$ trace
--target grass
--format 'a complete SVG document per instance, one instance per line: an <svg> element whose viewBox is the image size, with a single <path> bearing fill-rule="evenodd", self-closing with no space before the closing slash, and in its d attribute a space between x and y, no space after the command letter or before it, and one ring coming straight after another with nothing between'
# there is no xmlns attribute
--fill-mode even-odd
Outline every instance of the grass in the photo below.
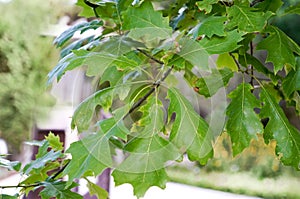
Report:
<svg viewBox="0 0 300 199"><path fill-rule="evenodd" d="M209 172L201 171L201 169L196 167L185 167L175 166L173 167L169 167L167 171L171 181L207 188L229 192L248 195L252 196L256 196L264 198L277 199L300 199L300 179L296 177L285 175L281 175L275 178L270 178L258 179L252 174L248 172L241 172L237 173L229 172Z"/></svg>

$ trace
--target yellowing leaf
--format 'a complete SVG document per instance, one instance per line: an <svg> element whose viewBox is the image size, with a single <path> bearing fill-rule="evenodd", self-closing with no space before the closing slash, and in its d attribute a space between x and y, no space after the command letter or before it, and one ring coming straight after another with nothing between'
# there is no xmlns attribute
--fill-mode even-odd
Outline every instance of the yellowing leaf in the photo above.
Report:
<svg viewBox="0 0 300 199"><path fill-rule="evenodd" d="M224 53L219 55L216 61L217 68L219 68L220 69L225 67L231 69L233 71L238 71L238 68L232 56L229 55L229 53ZM238 59L238 57L235 58Z"/></svg>
<svg viewBox="0 0 300 199"><path fill-rule="evenodd" d="M252 88L250 84L241 83L236 89L229 94L229 96L232 100L228 107L226 112L228 119L226 125L227 133L230 135L232 143L233 153L234 156L242 152L245 148L249 146L251 139L257 138L256 133L263 133L263 127L258 116L254 111L254 108L260 107L259 101L255 97L250 91Z"/></svg>

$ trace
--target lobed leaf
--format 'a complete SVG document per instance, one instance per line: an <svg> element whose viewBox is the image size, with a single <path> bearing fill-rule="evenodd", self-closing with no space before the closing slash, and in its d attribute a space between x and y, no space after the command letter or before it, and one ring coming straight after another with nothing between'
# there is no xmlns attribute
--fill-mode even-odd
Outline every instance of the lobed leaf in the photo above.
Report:
<svg viewBox="0 0 300 199"><path fill-rule="evenodd" d="M169 118L171 118L172 114L175 113L176 117L171 129L170 136L170 141L175 144L182 153L187 152L189 159L193 161L198 160L201 164L205 164L213 155L213 152L211 144L212 138L212 134L209 129L208 125L194 110L194 109L190 103L178 90L174 88L170 88L168 91L168 98L170 99L170 103L168 111Z"/></svg>
<svg viewBox="0 0 300 199"><path fill-rule="evenodd" d="M108 192L106 190L99 186L95 184L88 180L87 179L88 184L87 185L88 190L89 188L89 192L90 196L94 196L93 195L97 196L98 199L107 199L108 197Z"/></svg>
<svg viewBox="0 0 300 199"><path fill-rule="evenodd" d="M264 133L264 137L266 142L272 139L275 139L277 143L276 146L276 153L280 158L283 164L295 167L296 169L300 169L300 132L294 127L290 124L288 120L283 111L276 100L275 96L275 92L270 86L261 84L261 91L260 95L263 106L261 110L260 117L263 118L270 118L265 128Z"/></svg>
<svg viewBox="0 0 300 199"><path fill-rule="evenodd" d="M83 196L82 196L77 193L71 191L70 189L77 185L74 185L68 189L66 189L66 182L58 181L56 182L43 182L43 184L42 184L44 188L39 194L41 197L43 199L55 198L60 199L71 199L69 198L76 199L83 199Z"/></svg>
<svg viewBox="0 0 300 199"><path fill-rule="evenodd" d="M229 22L226 26L230 29L236 27L237 27L239 31L250 32L259 32L263 30L267 23L268 19L272 16L272 12L268 11L264 13L265 12L258 12L256 8L252 8L248 6L242 5L234 5L231 7L229 7L227 11L228 15Z"/></svg>
<svg viewBox="0 0 300 199"><path fill-rule="evenodd" d="M226 125L227 132L231 138L233 151L233 155L235 156L243 151L245 148L249 146L251 140L257 138L256 133L263 133L263 127L257 114L255 113L254 108L260 108L260 103L251 92L252 86L247 83L241 83L237 88L228 95L232 100L227 109L226 114L228 118Z"/></svg>
<svg viewBox="0 0 300 199"><path fill-rule="evenodd" d="M300 90L300 64L299 59L297 66L296 65L296 70L291 70L283 80L282 84L283 92L287 95L285 96L290 97L292 93L298 90L299 92Z"/></svg>
<svg viewBox="0 0 300 199"><path fill-rule="evenodd" d="M193 37L196 38L199 36L204 35L210 38L214 35L221 36L225 36L225 33L224 28L225 28L224 24L227 18L226 17L218 16L211 16L205 19L194 28L192 29L190 33L192 33Z"/></svg>
<svg viewBox="0 0 300 199"><path fill-rule="evenodd" d="M151 2L145 1L138 7L129 7L125 13L124 12L124 17L123 30L130 30L128 36L136 40L141 40L147 42L152 42L158 40L166 39L170 37L172 33L172 30L169 24L168 18L164 18L160 12L154 10Z"/></svg>
<svg viewBox="0 0 300 199"><path fill-rule="evenodd" d="M198 89L198 93L206 97L210 97L214 95L219 89L226 86L231 78L233 77L233 73L230 69L226 68L218 70L214 69L213 69L211 74L198 79L195 81L194 86L195 87Z"/></svg>
<svg viewBox="0 0 300 199"><path fill-rule="evenodd" d="M210 54L220 54L230 52L240 47L240 46L238 43L242 40L243 40L242 36L245 34L237 31L238 30L232 30L234 31L226 32L226 36L222 37L218 37L214 36L210 39L206 38L202 39L199 43L204 49L204 50Z"/></svg>
<svg viewBox="0 0 300 199"><path fill-rule="evenodd" d="M95 20L88 22L82 22L73 26L65 31L54 40L53 43L56 44L57 47L60 47L64 45L68 40L72 38L75 33L75 32L80 31L80 33L82 33L90 29L96 29L102 26L103 25L103 21Z"/></svg>
<svg viewBox="0 0 300 199"><path fill-rule="evenodd" d="M167 179L167 174L164 169L161 169L156 171L140 173L132 173L124 171L120 171L115 169L112 174L114 178L115 184L117 186L125 183L129 183L133 186L134 190L134 195L136 195L139 199L139 197L143 197L147 190L152 186L157 186L163 189L166 187Z"/></svg>
<svg viewBox="0 0 300 199"><path fill-rule="evenodd" d="M295 69L295 57L294 53L300 55L300 47L290 38L283 32L279 29L278 28L273 26L269 26L266 31L271 34L267 37L267 38L261 41L257 46L257 50L267 50L268 54L266 61L267 62L272 62L274 65L274 73L276 74L279 70L283 69L283 67L288 65Z"/></svg>

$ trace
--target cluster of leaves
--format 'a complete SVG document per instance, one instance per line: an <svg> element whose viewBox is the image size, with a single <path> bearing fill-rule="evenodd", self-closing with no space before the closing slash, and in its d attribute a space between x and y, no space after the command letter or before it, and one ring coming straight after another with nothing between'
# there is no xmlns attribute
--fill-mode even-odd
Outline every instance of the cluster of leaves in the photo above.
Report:
<svg viewBox="0 0 300 199"><path fill-rule="evenodd" d="M46 76L50 69L50 65L56 60L55 50L50 43L50 38L42 38L39 31L43 28L45 17L43 17L44 13L48 11L46 4L37 9L37 4L35 1L25 2L17 0L6 4L1 3L0 8L1 13L0 30L0 105L0 137L5 139L8 143L9 147L9 152L13 154L17 154L23 141L28 139L32 128L32 124L35 117L40 117L43 110L39 107L52 104L53 99L46 93L45 86ZM19 5L24 8L21 13L18 9ZM31 24L33 28L29 28L23 24ZM31 10L35 10L34 14Z"/></svg>
<svg viewBox="0 0 300 199"><path fill-rule="evenodd" d="M136 197L142 197L151 185L164 188L167 181L167 175L164 168L171 161L180 161L185 153L190 160L205 164L213 155L214 133L211 126L196 112L193 106L180 90L175 87L171 79L178 78L175 74L181 73L193 92L208 98L212 97L223 87L227 87L233 75L241 76L241 82L227 95L230 102L226 110L227 119L221 132L227 132L231 137L233 156L241 153L258 134L262 134L266 143L272 140L276 141L276 153L283 164L299 169L300 163L300 135L298 130L291 125L279 104L280 100L285 100L299 112L300 64L298 57L300 48L293 40L277 27L270 24L282 4L281 0L250 1L246 0L226 1L213 0L193 1L183 0L169 1L83 0L79 0L77 4L83 8L81 15L92 20L77 25L66 31L55 40L56 45L63 47L62 59L49 75L49 80L60 79L65 72L81 66L86 67L86 74L99 80L98 90L79 105L72 118L72 127L85 135L81 140L74 142L66 152L73 157L59 175L69 177L67 182L59 181L68 192L74 185L74 180L92 175L97 176L106 168L111 168L116 185L127 183L132 184ZM66 44L76 31L84 32L90 29L96 29L102 32L96 36L85 38L70 44ZM112 114L111 118L94 122L99 106ZM267 52L266 62L272 63L272 67L268 67L256 57L261 50ZM117 150L121 150L125 155L123 161L117 163L113 160ZM209 60L211 55L218 55L216 68L209 66ZM285 14L298 13L300 4L286 9ZM49 197L65 198L55 194Z"/></svg>

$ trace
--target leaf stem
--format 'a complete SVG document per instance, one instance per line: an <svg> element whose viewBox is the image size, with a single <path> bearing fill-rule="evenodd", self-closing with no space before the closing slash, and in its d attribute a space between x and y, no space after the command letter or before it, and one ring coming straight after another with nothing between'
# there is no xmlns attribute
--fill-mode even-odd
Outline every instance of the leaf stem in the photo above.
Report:
<svg viewBox="0 0 300 199"><path fill-rule="evenodd" d="M153 83L153 87L141 98L134 104L133 105L130 109L126 115L124 115L123 119L124 119L128 116L134 111L141 106L142 103L147 100L147 99L161 84L168 76L171 72L174 67L173 64L162 76L160 79Z"/></svg>
<svg viewBox="0 0 300 199"><path fill-rule="evenodd" d="M138 48L137 49L137 50L149 58L158 63L162 65L165 64L163 62L157 59L151 55L149 54L145 51Z"/></svg>
<svg viewBox="0 0 300 199"><path fill-rule="evenodd" d="M250 84L251 84L253 88L254 86L254 72L253 67L251 64L249 67L251 73L250 77L251 76ZM253 55L253 43L251 40L250 45L250 53L252 57Z"/></svg>

